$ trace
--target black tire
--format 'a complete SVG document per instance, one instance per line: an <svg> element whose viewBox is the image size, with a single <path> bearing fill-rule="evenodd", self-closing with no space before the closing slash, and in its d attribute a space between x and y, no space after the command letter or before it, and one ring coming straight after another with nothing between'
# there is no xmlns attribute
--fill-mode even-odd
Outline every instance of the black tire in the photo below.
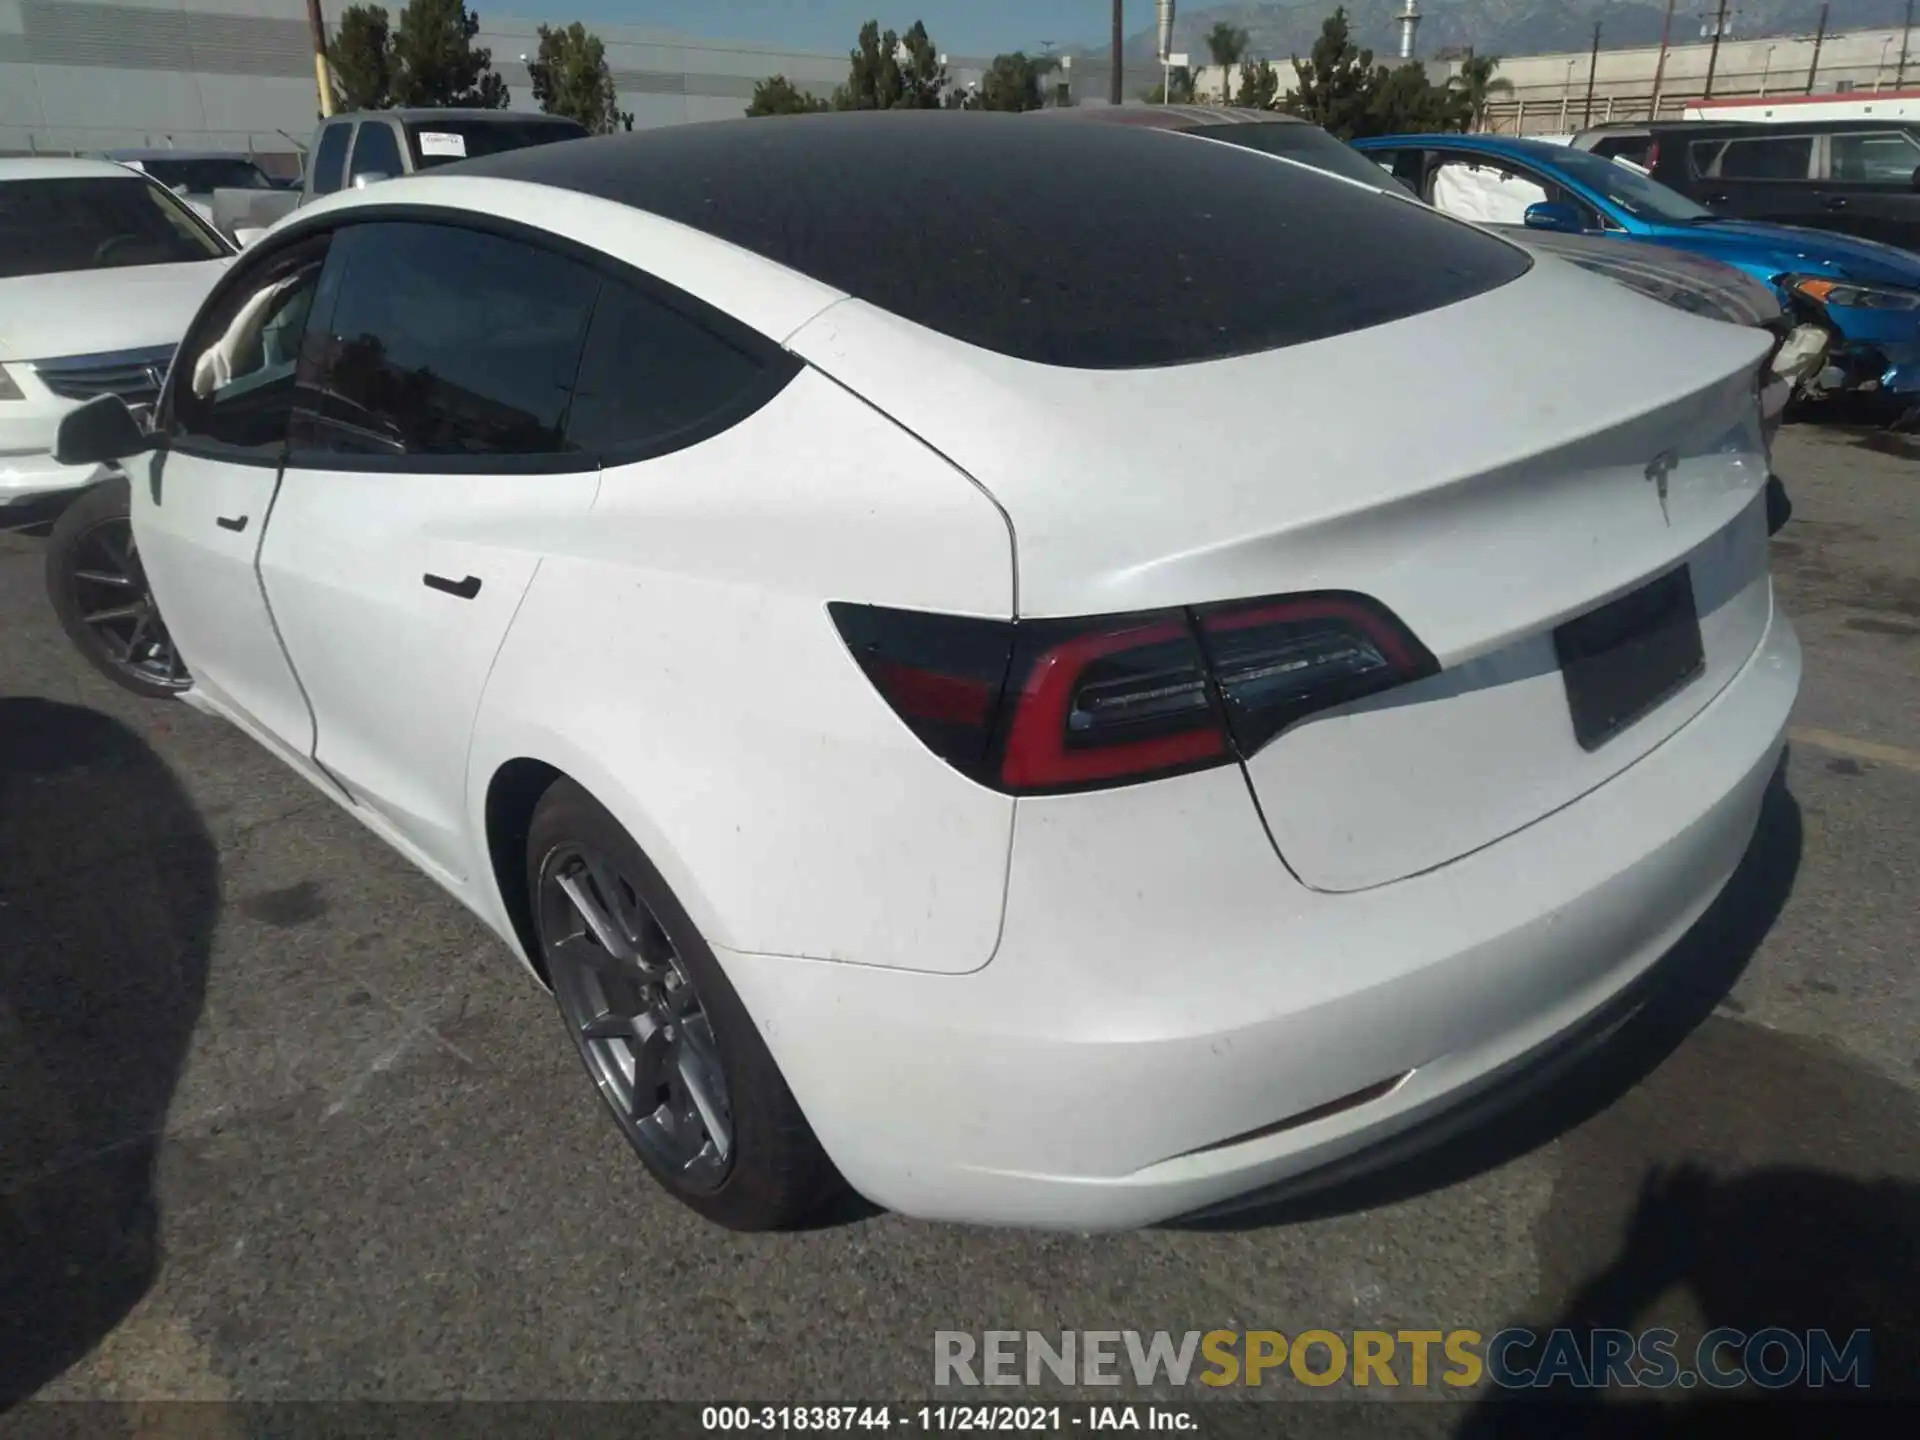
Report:
<svg viewBox="0 0 1920 1440"><path fill-rule="evenodd" d="M736 1231L770 1231L800 1227L845 1185L819 1144L750 1016L699 932L646 855L605 808L571 780L561 778L538 801L529 830L526 876L544 965L569 1032L616 1125L664 1189L705 1218ZM576 965L558 953L552 940L554 908L566 903L554 874L567 856L583 852L606 857L658 926L698 992L697 1008L709 1023L730 1103L731 1149L722 1174L698 1185L660 1162L637 1133L636 1124L610 1092L591 1046L610 1042L586 1037L580 1014L569 1014L568 987L562 968Z"/></svg>
<svg viewBox="0 0 1920 1440"><path fill-rule="evenodd" d="M63 510L51 529L45 555L45 580L49 599L60 625L81 655L101 674L132 693L154 699L174 697L191 684L191 676L167 634L132 543L129 482L121 475L96 482ZM98 617L117 608L142 611L123 620L101 621ZM85 577L119 571L121 578L110 582Z"/></svg>

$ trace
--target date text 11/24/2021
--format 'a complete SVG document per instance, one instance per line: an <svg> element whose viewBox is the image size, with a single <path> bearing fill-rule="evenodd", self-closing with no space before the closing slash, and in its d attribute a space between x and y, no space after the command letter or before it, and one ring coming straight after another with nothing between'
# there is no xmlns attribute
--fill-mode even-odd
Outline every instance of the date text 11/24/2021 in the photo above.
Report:
<svg viewBox="0 0 1920 1440"><path fill-rule="evenodd" d="M1188 1410L1168 1406L1119 1404L1066 1406L1012 1405L875 1405L703 1406L700 1425L704 1432L848 1431L861 1432L901 1430L934 1433L1021 1433L1058 1434L1071 1430L1197 1432L1198 1422Z"/></svg>

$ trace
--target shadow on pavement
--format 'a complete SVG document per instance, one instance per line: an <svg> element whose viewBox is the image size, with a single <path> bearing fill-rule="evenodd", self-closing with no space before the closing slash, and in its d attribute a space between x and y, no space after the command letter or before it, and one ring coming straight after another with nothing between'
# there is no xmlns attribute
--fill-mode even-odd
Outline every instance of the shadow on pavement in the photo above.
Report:
<svg viewBox="0 0 1920 1440"><path fill-rule="evenodd" d="M1607 1109L1651 1074L1719 1006L1777 919L1798 873L1803 837L1799 807L1785 787L1785 756L1767 792L1753 841L1725 889L1696 924L1645 978L1645 1005L1609 1039L1543 1085L1491 1110L1467 1129L1414 1156L1311 1189L1311 1177L1300 1190L1268 1204L1174 1223L1180 1229L1241 1230L1288 1224L1378 1208L1451 1186L1506 1164L1556 1139Z"/></svg>
<svg viewBox="0 0 1920 1440"><path fill-rule="evenodd" d="M160 1134L201 1006L218 901L216 848L171 772L131 729L102 713L41 699L0 698L0 1409L30 1395L99 1344L149 1288L159 1267L154 1163Z"/></svg>
<svg viewBox="0 0 1920 1440"><path fill-rule="evenodd" d="M1920 1390L1920 1185L1893 1179L1859 1180L1811 1169L1782 1166L1720 1178L1705 1166L1686 1163L1648 1171L1618 1256L1575 1293L1561 1314L1532 1328L1541 1338L1556 1328L1574 1332L1574 1352L1591 1358L1595 1329L1638 1334L1655 1323L1674 1330L1675 1379L1655 1392L1614 1387L1576 1391L1568 1378L1544 1388L1495 1392L1479 1404L1456 1433L1468 1440L1521 1428L1567 1435L1688 1431L1730 1406L1765 1400L1914 1400ZM1838 1363L1817 1387L1808 1384L1811 1331L1825 1331ZM1824 1433L1845 1433L1868 1418L1825 1408L1808 1416ZM1705 1383L1708 1365L1727 1381L1737 1381L1743 1366L1775 1377L1779 1388L1754 1384L1720 1389ZM1509 1363L1523 1374L1538 1374L1545 1339L1508 1350ZM1702 1358L1702 1338L1722 1329L1740 1333ZM1848 1346L1859 1329L1870 1332L1853 1371ZM1784 1333L1757 1356L1750 1340L1768 1330ZM1682 1324L1666 1313L1676 1301L1692 1309Z"/></svg>

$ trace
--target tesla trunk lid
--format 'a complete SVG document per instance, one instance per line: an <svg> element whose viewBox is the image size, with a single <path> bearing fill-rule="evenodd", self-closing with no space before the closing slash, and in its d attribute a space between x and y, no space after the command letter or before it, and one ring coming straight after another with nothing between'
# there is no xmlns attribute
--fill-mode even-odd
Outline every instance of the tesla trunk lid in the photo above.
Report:
<svg viewBox="0 0 1920 1440"><path fill-rule="evenodd" d="M1763 494L1767 471L1755 383L1770 340L1762 331L1693 317L1566 265L1545 259L1523 278L1467 301L1309 344L1222 361L1144 371L1067 371L960 347L854 300L826 310L788 343L962 465L1005 509L1014 532L1022 616L1109 614L1318 590L1358 591L1389 607L1440 660L1440 674L1297 723L1246 759L1249 784L1282 859L1311 887L1358 891L1434 867L1509 835L1607 781L1698 714L1755 650L1771 616Z"/></svg>

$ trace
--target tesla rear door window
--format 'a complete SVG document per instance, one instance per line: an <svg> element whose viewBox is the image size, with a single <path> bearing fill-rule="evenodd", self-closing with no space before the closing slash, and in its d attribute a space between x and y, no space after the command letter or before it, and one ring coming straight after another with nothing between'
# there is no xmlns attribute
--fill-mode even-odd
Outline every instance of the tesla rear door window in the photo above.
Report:
<svg viewBox="0 0 1920 1440"><path fill-rule="evenodd" d="M761 362L682 314L618 282L606 282L594 310L567 427L568 441L576 449L621 460L662 453L712 432L716 423L738 414L744 402L761 389L766 372Z"/></svg>
<svg viewBox="0 0 1920 1440"><path fill-rule="evenodd" d="M569 452L563 424L599 279L584 265L508 238L446 226L409 223L369 223L342 228L334 238L328 275L337 275L338 298L323 336L306 350L292 444L295 451L376 456L534 456Z"/></svg>
<svg viewBox="0 0 1920 1440"><path fill-rule="evenodd" d="M198 262L222 258L228 251L182 207L149 179L127 172L119 176L0 181L0 278L135 266Z"/></svg>

